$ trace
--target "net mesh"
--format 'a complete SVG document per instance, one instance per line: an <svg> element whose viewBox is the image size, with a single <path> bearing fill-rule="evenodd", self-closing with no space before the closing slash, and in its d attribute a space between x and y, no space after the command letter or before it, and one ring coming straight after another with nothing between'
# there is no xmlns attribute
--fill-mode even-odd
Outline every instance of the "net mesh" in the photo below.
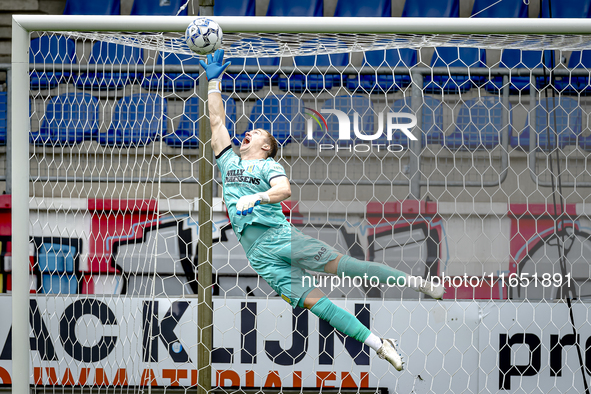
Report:
<svg viewBox="0 0 591 394"><path fill-rule="evenodd" d="M331 34L321 33L225 33L222 47L230 57L268 57L273 56L288 57L292 56L366 51L397 48L415 48L443 46L462 47L477 47L493 49L558 50L580 50L590 48L591 42L588 36L571 34L567 35L556 34L538 35L514 34L508 35L498 34L494 35L476 34L433 34L429 35L417 34L381 34L337 33ZM53 32L76 38L105 41L134 47L195 55L187 46L183 33L142 33L102 32ZM274 44L269 46L269 41Z"/></svg>
<svg viewBox="0 0 591 394"><path fill-rule="evenodd" d="M331 326L301 308L291 309L250 266L221 202L221 174L216 170L212 213L213 315L212 385L220 387L317 389L323 387L371 391L386 388L392 392L582 391L584 370L578 357L565 298L585 300L590 294L588 188L591 184L589 167L589 82L586 35L508 35L226 34L223 48L232 64L222 82L227 127L235 150L248 130L269 129L280 145L277 159L292 182L292 196L282 209L293 226L356 259L383 263L413 275L447 279L444 301L437 302L411 289L362 283L335 283L329 275L315 277L324 293L381 337L396 338L407 361L406 372L398 374L367 347L334 331ZM82 32L31 34L31 62L30 99L30 225L32 376L27 378L42 392L73 385L111 388L197 386L197 306L198 276L199 202L206 179L199 179L199 124L205 120L198 95L200 68L179 34L146 34ZM575 302L573 327L585 338L590 335L587 302ZM11 258L3 238L3 291L10 291ZM15 379L9 360L0 356L0 367Z"/></svg>

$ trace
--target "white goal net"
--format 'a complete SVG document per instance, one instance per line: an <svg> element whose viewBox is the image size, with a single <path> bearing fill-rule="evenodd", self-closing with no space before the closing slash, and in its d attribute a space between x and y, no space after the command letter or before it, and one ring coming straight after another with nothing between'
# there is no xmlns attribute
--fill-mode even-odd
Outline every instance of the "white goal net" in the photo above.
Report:
<svg viewBox="0 0 591 394"><path fill-rule="evenodd" d="M292 196L281 205L291 225L356 259L378 262L413 275L444 281L447 291L441 302L413 290L367 281L337 282L338 277L315 275L315 281L334 303L352 313L378 336L397 339L407 364L399 373L363 344L341 334L305 309L292 308L252 269L230 224L222 196L221 175L208 145L205 78L197 60L181 39L191 17L76 20L63 17L20 17L22 43L12 68L12 125L7 137L11 159L4 178L12 196L0 210L1 279L2 309L14 317L0 322L0 383L30 386L43 393L76 386L120 392L170 389L231 391L288 390L316 392L326 387L355 392L584 392L587 386L591 331L588 318L591 289L591 222L589 205L591 133L591 56L590 29L575 21L480 21L404 21L393 27L382 21L333 21L315 29L312 20L216 18L225 30L223 48L231 64L221 82L226 121L235 151L248 131L260 128L270 131L280 144L276 159L290 177ZM211 313L212 325L201 319Z"/></svg>

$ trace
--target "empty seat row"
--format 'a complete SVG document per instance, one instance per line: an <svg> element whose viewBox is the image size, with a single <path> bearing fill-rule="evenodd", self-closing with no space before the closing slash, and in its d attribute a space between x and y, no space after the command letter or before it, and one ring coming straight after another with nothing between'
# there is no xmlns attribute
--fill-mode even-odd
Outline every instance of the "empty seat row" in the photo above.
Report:
<svg viewBox="0 0 591 394"><path fill-rule="evenodd" d="M130 83L141 83L145 89L170 91L177 90L192 90L197 84L199 73L155 73L144 77L142 73L132 72L87 72L76 76L72 73L63 71L31 71L30 78L31 89L53 89L61 83L74 83L79 89L106 90L118 89ZM58 64L76 64L75 42L63 36L44 36L31 40L30 63L42 64L46 62ZM130 65L130 70L135 65L143 65L143 51L139 48L120 45L114 43L98 42L93 45L88 61L89 65L96 64ZM156 60L156 65L198 65L199 58L187 55L170 53L161 53Z"/></svg>
<svg viewBox="0 0 591 394"><path fill-rule="evenodd" d="M456 118L456 129L451 135L443 135L443 107L442 102L432 97L424 96L419 105L422 113L421 126L423 133L422 144L439 144L453 150L466 150L493 149L500 144L502 130L506 126L512 147L530 150L530 132L535 132L536 149L548 150L569 145L577 145L586 150L591 150L591 136L582 136L582 110L575 99L564 97L541 99L535 107L535 127L531 126L529 118L524 128L519 135L513 135L511 107L505 108L498 97L481 97L468 100L463 103ZM251 129L262 128L268 130L283 144L293 140L300 142L305 146L315 148L321 144L345 146L351 143L365 143L369 142L355 137L351 140L339 140L339 122L336 116L326 116L326 126L314 126L311 140L307 137L306 120L302 112L312 114L299 100L289 94L281 97L268 97L257 102L250 116ZM359 127L365 134L370 135L376 132L376 117L371 102L367 97L357 96L338 96L325 102L321 109L337 109L349 115L352 125L355 121L353 116L359 116L362 120L357 120ZM401 132L394 132L391 140L387 140L385 132L371 144L398 144L408 148L408 138ZM395 100L389 112L413 113L411 98ZM503 110L508 112L508 124L503 125ZM238 143L244 134L238 136ZM546 126L550 118L550 127Z"/></svg>
<svg viewBox="0 0 591 394"><path fill-rule="evenodd" d="M35 145L50 146L64 146L77 144L89 140L94 140L105 146L134 147L144 146L162 137L167 145L177 148L199 148L199 98L193 97L185 102L180 122L174 131L168 133L167 100L156 94L137 94L120 99L116 105L110 125L106 133L99 133L99 104L97 98L85 93L69 93L52 98L48 104L39 130L30 134L30 142ZM453 150L463 149L467 150L492 149L499 145L503 128L507 127L511 147L530 150L530 132L535 132L536 149L548 150L577 144L585 150L591 150L591 136L582 136L582 110L576 100L563 96L540 99L535 108L535 128L528 117L524 128L519 135L513 135L510 105L506 108L497 96L475 98L463 102L455 121L456 130L448 136L443 133L443 103L431 96L424 96L418 106L422 109L421 128L423 132L422 144L438 144ZM337 116L326 115L322 123L318 119L319 112L305 107L301 100L290 94L280 96L269 96L256 102L249 116L249 130L260 128L270 131L282 146L294 141L314 149L321 144L344 145L368 142L355 136L350 140L339 140L339 121ZM349 115L351 124L356 126L360 132L370 136L376 133L376 113L368 97L354 95L336 97L325 101L320 109L339 110ZM228 131L236 144L240 144L245 132L235 134L236 114L236 105L233 99L224 96ZM401 132L394 132L390 141L383 131L381 135L370 143L377 144L399 144L408 148L408 138ZM389 112L412 114L413 110L412 98L403 98L395 101L389 108ZM508 124L503 125L503 110L508 112ZM383 128L387 121L383 118L377 122ZM311 125L311 135L309 139L308 129ZM409 120L394 120L403 123Z"/></svg>
<svg viewBox="0 0 591 394"><path fill-rule="evenodd" d="M188 15L188 6L182 10L179 9L186 3L186 0L134 0L130 14L133 15L154 15L169 16L179 15L184 16ZM105 0L92 2L76 0L67 0L63 13L65 15L121 15L121 0ZM255 0L225 0L215 2L214 7L214 14L221 16L255 16Z"/></svg>
<svg viewBox="0 0 591 394"><path fill-rule="evenodd" d="M121 15L121 0L84 1L76 0L67 0L65 6L63 13L65 15ZM186 16L188 13L187 7L179 12L180 7L187 1L184 0L135 0L132 6L131 15L178 15Z"/></svg>
<svg viewBox="0 0 591 394"><path fill-rule="evenodd" d="M280 74L268 75L261 72L255 75L239 74L225 74L222 81L222 89L226 92L238 92L258 90L273 83L277 84L280 90L296 93L307 92L314 93L345 85L351 92L376 93L392 93L409 86L411 82L410 74L369 74L347 75L329 71L323 75L317 73L284 75ZM426 93L435 94L445 93L450 94L464 93L474 87L485 87L487 91L497 94L503 87L503 76L451 75L425 75L423 79L423 88ZM471 48L437 47L431 59L431 67L486 68L486 52L481 49ZM412 49L390 49L365 52L362 67L376 70L383 67L394 68L411 68L417 65L417 51ZM524 51L513 49L507 49L502 52L500 63L496 66L502 69L542 69L543 65L549 70L553 69L553 51ZM346 67L349 63L348 53L294 57L294 65L300 67L323 66ZM553 80L555 88L563 94L578 94L591 92L589 78L585 76L568 76ZM576 51L571 54L568 67L574 69L591 68L591 51ZM511 94L522 94L530 91L530 76L511 76L508 85ZM231 59L233 65L242 65L279 66L279 58L256 59ZM550 72L547 77L540 76L536 77L536 88L542 88L549 84Z"/></svg>
<svg viewBox="0 0 591 394"><path fill-rule="evenodd" d="M410 85L411 79L408 74L373 74L345 75L335 71L322 74L317 73L284 75L277 73L236 74L226 73L222 80L222 91L227 92L246 92L257 91L271 84L277 84L280 90L296 93L305 92L318 92L345 85L352 92L379 93L393 93ZM69 72L44 70L31 72L31 89L48 89L67 82L74 83L79 89L106 90L118 89L130 83L140 83L144 89L158 91L181 91L194 89L198 81L199 73L156 73L146 76L137 72L88 72L75 76ZM445 93L450 94L466 92L473 87L485 86L489 92L498 93L503 86L503 76L447 75L425 75L424 88L427 93ZM31 41L30 62L40 64L47 62L59 64L76 63L75 42L63 36L42 36ZM143 51L139 48L98 41L93 47L88 62L92 64L138 65L143 63ZM431 61L431 67L486 67L486 51L474 48L437 47ZM514 49L506 49L502 53L498 67L509 69L533 69L545 67L552 70L554 62L552 51L522 51ZM391 49L365 52L362 68L405 67L410 68L417 65L417 51L410 49ZM349 53L336 53L328 55L296 56L293 61L295 66L346 67L349 63ZM555 79L554 86L563 94L585 94L591 91L588 76L568 76ZM198 58L184 54L162 53L156 59L156 65L198 65ZM280 57L257 58L250 57L229 59L236 66L268 66L279 69ZM578 51L571 54L568 65L572 69L591 68L591 51ZM528 93L530 85L529 76L511 76L509 86L511 94ZM267 38L254 38L245 40L235 45L266 45L271 47L278 44ZM312 47L325 46L334 48L345 44L334 41L315 40L304 44ZM536 77L537 88L547 85L548 78Z"/></svg>
<svg viewBox="0 0 591 394"><path fill-rule="evenodd" d="M459 17L459 0L406 0L402 13L402 17ZM334 13L334 17L391 17L392 0L367 0L363 1L349 0L338 0ZM289 0L270 0L266 12L266 16L309 16L322 17L324 13L324 0L301 0L296 2ZM528 16L527 6L524 2L516 1L498 2L492 5L490 0L475 0L472 12L472 16L491 18L495 17L510 18L523 18ZM541 17L568 18L583 18L589 16L591 0L572 0L561 3L555 2L550 9L550 0L542 0L541 9ZM88 2L76 0L68 0L64 9L64 15L119 15L121 11L121 0L104 0L100 2ZM130 15L188 15L187 8L180 10L185 0L134 0ZM223 16L255 16L256 0L225 0L214 2L214 15Z"/></svg>
<svg viewBox="0 0 591 394"><path fill-rule="evenodd" d="M443 110L442 101L424 95L419 106L422 111L421 128L423 132L422 144L439 144L452 150L464 150L493 149L500 144L502 131L506 126L511 147L530 150L530 133L535 133L535 148L546 151L571 145L577 145L586 150L591 150L591 136L582 136L582 126L583 112L577 101L567 97L544 98L537 102L534 110L535 122L533 126L528 116L524 129L517 135L513 135L513 130L510 104L506 108L498 97L480 97L467 100L462 103L455 121L455 131L449 135L443 134ZM329 109L339 109L346 113L366 111L372 106L368 98L359 96L341 96L326 101L322 108ZM319 143L347 145L349 141L338 140L339 125L336 116L331 116L327 122L329 131L325 133L321 132L319 127L315 129L313 141L305 140L303 144L311 147ZM391 112L412 113L412 100L408 98L395 101L391 108ZM393 143L408 147L408 139L401 133L394 133L390 142L383 136L372 142L375 143ZM370 134L375 130L373 111L367 111L371 114L363 122L363 130L368 130ZM503 111L507 112L508 123L503 125Z"/></svg>
<svg viewBox="0 0 591 394"><path fill-rule="evenodd" d="M105 146L132 147L144 146L163 137L165 142L171 146L198 147L198 130L197 121L199 117L199 98L193 97L185 102L183 113L179 126L173 133L167 134L168 125L167 114L167 100L158 94L142 93L124 97L116 103L110 125L106 133L99 133L99 100L88 93L67 93L52 98L48 103L38 131L31 131L29 143L40 146L69 146L88 141L96 141ZM236 108L234 100L224 97L228 118L227 125L230 135L234 136L234 125L236 121Z"/></svg>

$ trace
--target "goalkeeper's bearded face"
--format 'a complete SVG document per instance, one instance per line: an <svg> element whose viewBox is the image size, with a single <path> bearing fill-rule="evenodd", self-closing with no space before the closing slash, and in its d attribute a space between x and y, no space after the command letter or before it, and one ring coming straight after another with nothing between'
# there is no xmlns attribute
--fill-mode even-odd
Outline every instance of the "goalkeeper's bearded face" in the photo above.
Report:
<svg viewBox="0 0 591 394"><path fill-rule="evenodd" d="M266 158L271 147L270 147L266 131L262 129L256 129L246 133L242 143L240 147L240 152L242 157L248 156L248 158Z"/></svg>

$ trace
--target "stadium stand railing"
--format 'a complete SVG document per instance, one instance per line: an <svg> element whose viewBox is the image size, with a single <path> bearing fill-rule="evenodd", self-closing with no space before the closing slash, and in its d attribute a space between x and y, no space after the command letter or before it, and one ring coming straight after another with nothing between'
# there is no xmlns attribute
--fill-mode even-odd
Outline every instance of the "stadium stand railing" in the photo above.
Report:
<svg viewBox="0 0 591 394"><path fill-rule="evenodd" d="M437 47L431 61L431 67L461 67L463 68L486 67L486 51L474 48ZM467 92L473 87L481 86L484 80L483 76L467 74L469 75L436 75L432 76L428 75L424 77L424 90L429 93L438 94L442 92L446 94L454 94Z"/></svg>
<svg viewBox="0 0 591 394"><path fill-rule="evenodd" d="M77 63L76 54L76 42L64 36L42 36L31 40L29 58L29 63L43 65L49 63L55 64L52 70L64 69L63 64L72 64ZM33 71L30 75L30 86L32 90L41 89L51 89L56 87L61 83L67 82L72 77L72 73L67 71Z"/></svg>
<svg viewBox="0 0 591 394"><path fill-rule="evenodd" d="M367 75L363 74L353 75L349 75L347 81L347 88L354 92L358 91L361 92L378 94L389 93L393 93L410 85L411 81L410 75L398 74L393 73L390 75ZM401 67L410 68L417 64L417 55L416 50L408 49L389 49L383 50L369 51L365 52L362 67L368 67L374 69L378 69L385 66L391 68Z"/></svg>
<svg viewBox="0 0 591 394"><path fill-rule="evenodd" d="M450 135L445 137L445 146L451 149L475 150L480 149L491 150L499 145L501 133L504 127L510 127L507 131L510 136L511 132L511 119L508 125L503 125L502 116L503 111L507 111L511 114L511 107L506 108L499 97L484 97L469 99L461 105L456 121L456 131Z"/></svg>
<svg viewBox="0 0 591 394"><path fill-rule="evenodd" d="M523 51L516 49L504 49L502 52L499 67L518 71L524 69L532 70L533 69L540 69L544 67L548 70L552 69L550 51ZM512 76L510 77L509 94L517 94L528 93L530 88L530 76ZM487 91L494 93L498 93L503 86L503 76L497 76L492 78L487 82L486 87ZM536 78L537 85L538 89L544 85L544 77L540 76Z"/></svg>
<svg viewBox="0 0 591 394"><path fill-rule="evenodd" d="M144 74L132 70L136 67L143 64L143 50L139 48L106 42L98 42L93 45L91 54L88 60L88 65L100 65L102 64L113 65L116 69L118 65L127 66L122 68L128 69L132 72L88 72L80 74L76 79L76 84L79 89L106 90L119 89L128 84L134 83L141 79ZM104 69L101 67L97 67L97 69Z"/></svg>
<svg viewBox="0 0 591 394"><path fill-rule="evenodd" d="M199 73L185 73L165 72L163 73L157 73L146 75L141 84L144 89L148 90L169 92L193 90L198 85ZM199 65L199 58L192 56L180 54L172 54L164 52L156 55L156 65L184 65L182 66L191 65L195 66Z"/></svg>

